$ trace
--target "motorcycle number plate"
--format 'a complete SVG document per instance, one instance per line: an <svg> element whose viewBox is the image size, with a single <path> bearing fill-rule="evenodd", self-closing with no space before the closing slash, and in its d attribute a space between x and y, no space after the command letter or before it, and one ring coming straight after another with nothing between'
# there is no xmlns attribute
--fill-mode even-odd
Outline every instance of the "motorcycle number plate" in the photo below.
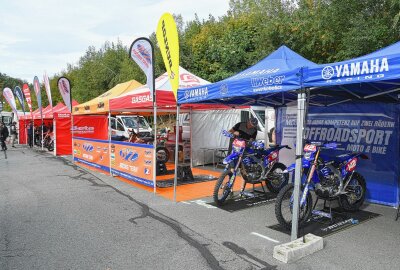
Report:
<svg viewBox="0 0 400 270"><path fill-rule="evenodd" d="M233 142L233 146L244 148L246 145L245 141L240 141L242 140L235 139Z"/></svg>
<svg viewBox="0 0 400 270"><path fill-rule="evenodd" d="M305 144L304 151L307 152L315 152L316 150L316 146L311 144L307 144L306 146Z"/></svg>
<svg viewBox="0 0 400 270"><path fill-rule="evenodd" d="M351 172L355 170L358 159L356 158L354 158L350 160L346 165L346 170L347 172Z"/></svg>
<svg viewBox="0 0 400 270"><path fill-rule="evenodd" d="M276 151L273 151L275 152L270 153L268 157L268 159L270 162L275 160L277 159L279 155L278 153L280 152Z"/></svg>

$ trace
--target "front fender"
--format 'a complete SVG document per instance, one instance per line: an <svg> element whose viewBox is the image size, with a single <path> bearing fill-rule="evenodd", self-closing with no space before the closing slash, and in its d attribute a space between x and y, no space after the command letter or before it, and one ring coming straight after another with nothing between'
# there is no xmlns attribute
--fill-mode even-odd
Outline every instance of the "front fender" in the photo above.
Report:
<svg viewBox="0 0 400 270"><path fill-rule="evenodd" d="M223 163L224 164L228 164L238 159L240 155L240 153L233 152L235 153L232 153L226 157L224 158Z"/></svg>

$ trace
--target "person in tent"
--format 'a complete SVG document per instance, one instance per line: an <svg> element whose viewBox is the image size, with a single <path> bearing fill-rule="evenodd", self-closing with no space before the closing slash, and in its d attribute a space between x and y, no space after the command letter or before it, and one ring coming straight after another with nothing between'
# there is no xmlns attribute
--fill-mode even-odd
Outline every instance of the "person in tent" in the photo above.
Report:
<svg viewBox="0 0 400 270"><path fill-rule="evenodd" d="M11 141L12 147L16 148L15 147L15 142L17 139L17 134L18 136L17 130L16 123L15 121L13 122L12 123L10 127Z"/></svg>
<svg viewBox="0 0 400 270"><path fill-rule="evenodd" d="M30 122L30 123L27 128L28 138L28 143L31 149L33 146L33 134L34 130L33 126L33 122Z"/></svg>
<svg viewBox="0 0 400 270"><path fill-rule="evenodd" d="M9 135L9 133L8 129L2 121L0 124L0 137L1 149L2 147L1 151L3 151L7 150L7 147L5 143L6 140Z"/></svg>
<svg viewBox="0 0 400 270"><path fill-rule="evenodd" d="M255 141L256 139L258 130L257 129L258 124L258 120L255 118L250 117L246 122L240 122L233 126L229 131L232 134L236 137L247 140L249 142ZM234 139L232 138L231 138L229 146L228 153L231 153L232 145ZM242 187L240 193L241 193L241 195L244 190L245 185L245 181L243 178Z"/></svg>
<svg viewBox="0 0 400 270"><path fill-rule="evenodd" d="M258 120L255 118L250 118L245 122L240 122L238 123L229 130L229 132L235 136L249 141L253 141L256 139L257 135L257 130Z"/></svg>

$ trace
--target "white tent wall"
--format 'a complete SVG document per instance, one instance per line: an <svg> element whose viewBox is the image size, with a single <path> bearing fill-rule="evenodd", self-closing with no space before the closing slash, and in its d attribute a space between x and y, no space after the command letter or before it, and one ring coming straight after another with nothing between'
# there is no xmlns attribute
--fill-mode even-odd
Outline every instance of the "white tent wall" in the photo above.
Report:
<svg viewBox="0 0 400 270"><path fill-rule="evenodd" d="M240 109L232 109L230 110L197 111L192 112L191 128L192 134L192 165L195 166L212 163L214 152L212 151L202 150L206 148L214 149L219 148L228 148L229 144L229 139L222 135L222 130L230 130L236 123L240 122Z"/></svg>

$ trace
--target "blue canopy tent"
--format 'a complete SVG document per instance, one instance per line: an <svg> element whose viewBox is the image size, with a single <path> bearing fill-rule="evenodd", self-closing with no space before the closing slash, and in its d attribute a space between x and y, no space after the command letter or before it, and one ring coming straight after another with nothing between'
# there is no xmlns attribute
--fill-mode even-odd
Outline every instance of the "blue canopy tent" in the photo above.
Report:
<svg viewBox="0 0 400 270"><path fill-rule="evenodd" d="M317 67L317 65L301 56L285 46L281 47L256 64L241 72L233 76L218 82L198 87L184 89L178 91L178 104L193 103L197 102L206 103L213 103L224 104L232 106L240 105L241 106L252 105L271 106L276 107L297 100L297 95L294 91L301 88L301 79L302 67Z"/></svg>
<svg viewBox="0 0 400 270"><path fill-rule="evenodd" d="M333 98L333 102L344 102L357 100L368 101L376 101L397 103L400 99L395 93L400 90L400 41L389 46L364 56L345 61L315 66L310 66L304 70L304 87L310 87L310 101L327 105L332 104L332 100L328 101L328 98L320 98L323 96Z"/></svg>
<svg viewBox="0 0 400 270"><path fill-rule="evenodd" d="M318 108L332 108L360 101L367 102L398 103L400 97L395 94L400 90L400 41L390 46L370 54L350 60L331 64L319 65L309 61L287 48L283 46L255 65L236 75L216 83L196 88L192 88L178 91L178 104L201 102L202 103L220 103L233 106L240 105L260 105L278 107L282 106L297 99L298 103L297 111L296 156L301 158L305 126L304 124L306 104ZM300 175L301 159L296 158L296 167L294 200L298 202L300 183ZM298 206L295 202L293 211L292 240L297 239L297 226ZM380 109L376 107L372 109L376 114Z"/></svg>
<svg viewBox="0 0 400 270"><path fill-rule="evenodd" d="M285 46L282 46L259 62L251 67L233 76L219 82L199 87L178 90L178 98L177 115L179 111L179 105L187 103L214 103L234 106L239 105L257 105L278 107L294 101L298 99L298 105L296 147L296 156L300 157L302 155L303 145L302 134L304 122L306 93L303 90L296 94L296 90L302 89L303 73L303 67L317 67L317 65L296 53ZM300 179L301 175L301 158L296 159L294 201L299 202ZM297 238L299 208L299 204L295 202L293 210L292 235L292 240Z"/></svg>

